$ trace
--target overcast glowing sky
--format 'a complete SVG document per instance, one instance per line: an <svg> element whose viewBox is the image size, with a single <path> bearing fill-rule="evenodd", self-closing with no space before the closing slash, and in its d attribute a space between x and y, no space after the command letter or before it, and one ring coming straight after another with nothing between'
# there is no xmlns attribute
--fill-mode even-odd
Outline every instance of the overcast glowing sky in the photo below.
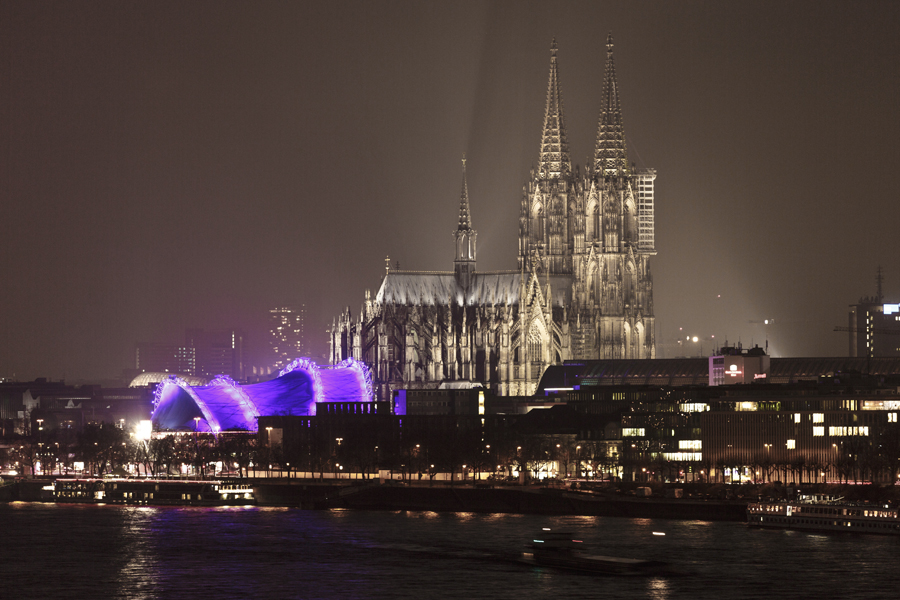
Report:
<svg viewBox="0 0 900 600"><path fill-rule="evenodd" d="M900 205L897 190L900 89L900 3L892 2L200 2L5 2L0 3L0 193L2 197L2 274L0 376L86 379L116 376L131 364L136 341L182 342L184 327L245 328L251 350L265 348L265 312L274 304L304 301L310 306L309 334L324 353L327 324L347 305L357 315L366 289L378 290L387 255L404 269L451 270L462 157L466 153L473 224L478 232L478 270L515 269L518 207L529 168L537 161L552 38L559 44L559 72L572 159L583 166L595 140L607 31L614 36L616 66L631 161L657 169L656 256L652 262L659 357L676 356L678 336L698 335L707 355L716 341L768 344L773 356L845 356L848 338L831 330L847 323L847 305L875 292L875 267L884 266L886 299L900 300ZM776 319L767 334L758 321Z"/></svg>

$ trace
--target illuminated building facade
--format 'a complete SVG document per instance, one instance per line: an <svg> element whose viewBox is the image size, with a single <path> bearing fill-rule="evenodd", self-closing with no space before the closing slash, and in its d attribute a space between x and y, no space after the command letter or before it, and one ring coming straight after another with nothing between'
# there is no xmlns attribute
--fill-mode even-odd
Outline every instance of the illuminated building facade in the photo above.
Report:
<svg viewBox="0 0 900 600"><path fill-rule="evenodd" d="M637 170L628 160L610 36L607 42L607 57L598 128L592 162L582 171L570 161L557 62L557 47L553 42L538 167L532 170L524 186L520 207L517 271L479 272L476 268L476 232L472 224L464 161L458 227L454 234L454 271L414 272L390 268L389 261L381 287L373 298L367 291L361 312L354 318L347 308L331 329L331 361L336 363L350 356L366 363L373 370L379 399L390 400L392 390L402 388L433 388L443 381L481 381L497 395L532 395L545 368L569 359L640 359L656 357L650 259L654 254L654 169Z"/></svg>
<svg viewBox="0 0 900 600"><path fill-rule="evenodd" d="M692 375L704 367L704 359L646 361L647 370L635 361L598 361L594 364L572 365L571 379L561 381L557 367L545 375L541 384L545 399L555 406L565 406L583 416L604 415L620 420L621 450L618 458L623 474L629 481L670 480L819 482L843 480L895 482L897 458L900 454L900 397L896 392L900 377L900 358L870 359L873 376L861 376L859 369L867 359L839 358L771 359L771 378L783 382L708 386ZM688 376L693 382L672 384ZM580 432L578 440L589 439Z"/></svg>
<svg viewBox="0 0 900 600"><path fill-rule="evenodd" d="M770 366L770 358L763 349L756 346L750 349L745 349L738 347L723 347L716 355L708 357L709 371L709 385L713 386L751 383L755 381L764 381L768 378Z"/></svg>

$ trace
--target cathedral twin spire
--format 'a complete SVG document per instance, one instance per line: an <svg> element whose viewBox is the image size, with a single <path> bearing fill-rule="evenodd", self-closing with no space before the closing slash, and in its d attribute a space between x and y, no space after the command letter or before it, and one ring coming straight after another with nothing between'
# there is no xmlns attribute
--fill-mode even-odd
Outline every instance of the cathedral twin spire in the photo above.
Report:
<svg viewBox="0 0 900 600"><path fill-rule="evenodd" d="M602 94L602 98L594 156L594 170L602 174L612 174L627 170L628 164L623 123L614 64L612 36L610 32L607 39L607 56ZM562 97L560 87L557 60L557 46L555 38L551 45L551 61L546 104L540 151L540 177L544 179L558 178L571 172L571 164L564 121Z"/></svg>
<svg viewBox="0 0 900 600"><path fill-rule="evenodd" d="M611 32L607 39L607 56L602 93L602 98L594 156L594 171L601 176L628 172L628 163L623 124L613 57L613 42ZM544 121L541 140L539 178L544 179L557 179L569 176L572 170L564 119L557 60L558 49L555 38L551 45L551 58ZM458 226L454 234L456 244L455 271L460 284L466 287L475 268L475 231L472 227L466 179L466 160L464 156L462 160L463 173Z"/></svg>
<svg viewBox="0 0 900 600"><path fill-rule="evenodd" d="M598 126L597 137L594 156L594 170L599 173L612 175L620 171L626 171L628 166L625 137L613 57L613 43L611 32L607 39L607 56L604 81L602 92L602 103Z"/></svg>

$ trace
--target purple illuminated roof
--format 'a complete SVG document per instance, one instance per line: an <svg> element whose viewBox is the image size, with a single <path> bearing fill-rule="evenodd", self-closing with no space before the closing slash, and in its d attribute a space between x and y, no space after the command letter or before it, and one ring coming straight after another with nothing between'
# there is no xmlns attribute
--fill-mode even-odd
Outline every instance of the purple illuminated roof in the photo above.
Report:
<svg viewBox="0 0 900 600"><path fill-rule="evenodd" d="M371 377L368 367L352 358L332 367L321 368L308 358L300 358L289 364L274 380L243 386L222 374L205 386L192 387L183 380L174 376L161 382L155 390L152 419L157 429L188 429L218 433L224 430L240 430L257 431L257 417L265 415L315 415L317 402L369 402L373 400Z"/></svg>

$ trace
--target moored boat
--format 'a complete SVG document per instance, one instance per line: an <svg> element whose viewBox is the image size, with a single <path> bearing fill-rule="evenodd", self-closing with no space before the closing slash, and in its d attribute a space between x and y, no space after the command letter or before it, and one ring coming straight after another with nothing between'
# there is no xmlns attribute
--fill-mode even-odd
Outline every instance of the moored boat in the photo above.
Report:
<svg viewBox="0 0 900 600"><path fill-rule="evenodd" d="M55 481L53 487L53 498L56 502L146 505L218 506L227 505L244 505L255 504L254 488L249 484L214 480L184 480L119 478L111 479L87 478L62 478Z"/></svg>
<svg viewBox="0 0 900 600"><path fill-rule="evenodd" d="M750 503L747 508L747 524L752 527L817 531L822 532L841 532L892 535L900 535L900 519L897 508L892 506L847 502L842 499L815 495L801 495L797 501L777 501Z"/></svg>

